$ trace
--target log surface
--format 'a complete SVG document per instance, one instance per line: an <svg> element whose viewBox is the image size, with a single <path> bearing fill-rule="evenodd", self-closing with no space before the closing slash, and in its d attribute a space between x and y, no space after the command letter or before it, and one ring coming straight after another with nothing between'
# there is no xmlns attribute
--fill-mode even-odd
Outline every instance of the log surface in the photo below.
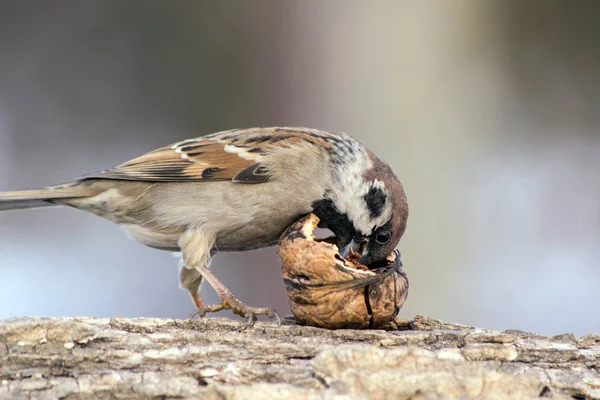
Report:
<svg viewBox="0 0 600 400"><path fill-rule="evenodd" d="M577 338L570 334L548 337L517 331L494 331L446 323L429 318L418 316L394 331L330 330L293 325L289 320L281 328L270 322L260 322L247 330L244 323L227 319L179 320L140 318L16 318L0 321L0 399L66 399L195 398L218 399L374 399L511 398L600 399L600 335L592 334Z"/></svg>

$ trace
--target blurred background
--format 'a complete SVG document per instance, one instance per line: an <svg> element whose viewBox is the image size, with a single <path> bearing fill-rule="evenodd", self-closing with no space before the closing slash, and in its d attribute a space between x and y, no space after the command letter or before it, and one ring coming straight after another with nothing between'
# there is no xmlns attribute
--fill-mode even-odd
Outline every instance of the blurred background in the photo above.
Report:
<svg viewBox="0 0 600 400"><path fill-rule="evenodd" d="M172 142L221 130L259 126L305 126L354 135L389 163L405 184L411 208L408 229L400 245L411 292L400 316L407 318L420 314L460 323L500 329L516 328L546 334L600 332L600 131L600 23L600 1L379 1L227 1L4 1L0 3L0 190L26 189L64 182L84 173L103 169ZM128 239L118 226L70 208L0 213L0 318L27 315L60 316L145 316L185 318L193 311L186 292L178 288L177 262L170 253L150 249ZM217 255L212 267L236 296L252 306L275 306L282 315L289 313L274 247L250 253ZM218 299L207 284L201 292L208 303Z"/></svg>

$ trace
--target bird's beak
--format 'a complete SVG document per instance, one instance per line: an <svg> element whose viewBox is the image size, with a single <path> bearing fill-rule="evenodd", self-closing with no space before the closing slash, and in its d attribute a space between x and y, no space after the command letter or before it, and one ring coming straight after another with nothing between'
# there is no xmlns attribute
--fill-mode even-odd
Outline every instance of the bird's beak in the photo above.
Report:
<svg viewBox="0 0 600 400"><path fill-rule="evenodd" d="M368 264L370 260L369 253L367 249L367 246L364 246L364 248L362 252L361 251L361 256L358 261L359 264L366 265Z"/></svg>
<svg viewBox="0 0 600 400"><path fill-rule="evenodd" d="M353 253L360 255L358 262L362 264L368 260L368 239L353 239L349 244L341 249L340 253L342 257L346 258Z"/></svg>

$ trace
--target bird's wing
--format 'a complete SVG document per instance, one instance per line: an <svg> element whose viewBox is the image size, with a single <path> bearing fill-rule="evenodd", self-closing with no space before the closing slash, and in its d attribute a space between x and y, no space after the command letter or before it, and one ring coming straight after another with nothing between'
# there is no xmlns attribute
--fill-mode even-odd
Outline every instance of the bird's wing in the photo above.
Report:
<svg viewBox="0 0 600 400"><path fill-rule="evenodd" d="M269 180L270 173L261 163L262 158L271 150L293 146L303 142L309 142L327 147L334 141L340 141L339 136L325 132L303 128L253 128L251 129L226 131L180 142L153 151L119 165L111 169L83 176L79 179L107 179L158 182L231 181L235 183L260 183Z"/></svg>

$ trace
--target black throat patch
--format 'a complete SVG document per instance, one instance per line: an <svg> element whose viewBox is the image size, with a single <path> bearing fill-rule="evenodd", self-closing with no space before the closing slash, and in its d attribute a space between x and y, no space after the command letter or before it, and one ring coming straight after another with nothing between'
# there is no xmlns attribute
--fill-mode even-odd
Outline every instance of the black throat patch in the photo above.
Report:
<svg viewBox="0 0 600 400"><path fill-rule="evenodd" d="M318 216L320 220L319 227L330 229L336 236L338 248L344 247L350 243L356 234L356 230L346 214L339 211L330 199L324 198L313 203L313 213Z"/></svg>

